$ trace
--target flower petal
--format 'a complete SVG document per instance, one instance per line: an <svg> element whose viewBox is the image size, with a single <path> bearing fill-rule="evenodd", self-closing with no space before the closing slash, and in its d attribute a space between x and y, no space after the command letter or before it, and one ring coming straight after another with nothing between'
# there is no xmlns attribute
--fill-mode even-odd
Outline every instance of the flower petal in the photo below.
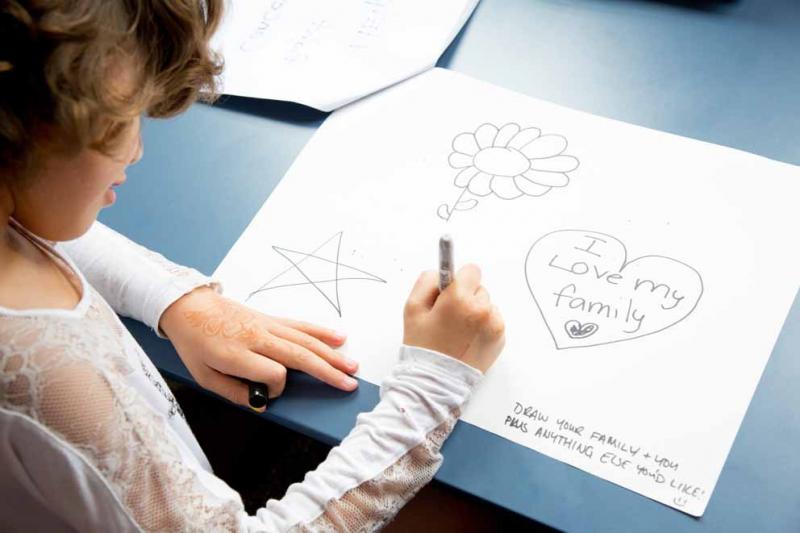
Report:
<svg viewBox="0 0 800 533"><path fill-rule="evenodd" d="M519 150L526 145L535 139L538 138L541 132L538 128L533 127L520 130L509 142L507 147Z"/></svg>
<svg viewBox="0 0 800 533"><path fill-rule="evenodd" d="M551 187L559 187L566 186L569 182L569 178L566 174L557 172L547 172L534 170L530 169L522 174L522 176L529 180L544 186Z"/></svg>
<svg viewBox="0 0 800 533"><path fill-rule="evenodd" d="M491 147L494 140L498 132L497 127L491 124L485 123L478 127L475 132L475 137L480 148L484 148Z"/></svg>
<svg viewBox="0 0 800 533"><path fill-rule="evenodd" d="M512 177L496 176L491 179L490 187L495 194L501 198L506 199L514 199L519 197L523 194L516 186Z"/></svg>
<svg viewBox="0 0 800 533"><path fill-rule="evenodd" d="M454 152L449 155L448 161L451 167L457 169L468 167L472 165L473 160L473 156L464 154L461 153Z"/></svg>
<svg viewBox="0 0 800 533"><path fill-rule="evenodd" d="M477 174L478 174L479 170L473 166L469 166L469 167L462 169L457 175L454 182L457 187L463 188L467 186L472 178Z"/></svg>
<svg viewBox="0 0 800 533"><path fill-rule="evenodd" d="M541 196L547 193L552 188L547 186L542 186L527 179L522 175L513 178L517 188L525 194L531 196Z"/></svg>
<svg viewBox="0 0 800 533"><path fill-rule="evenodd" d="M453 151L469 155L474 155L478 152L479 148L473 133L461 133L454 138L452 145Z"/></svg>
<svg viewBox="0 0 800 533"><path fill-rule="evenodd" d="M548 134L537 138L520 149L523 154L530 159L549 158L560 154L567 148L567 140L563 136L552 134Z"/></svg>
<svg viewBox="0 0 800 533"><path fill-rule="evenodd" d="M531 162L531 169L552 172L569 172L575 170L579 165L578 159L572 156L564 155L557 156L543 159L536 159Z"/></svg>
<svg viewBox="0 0 800 533"><path fill-rule="evenodd" d="M508 143L520 130L520 126L514 123L509 123L500 128L498 133L493 142L493 146L498 147L505 147Z"/></svg>
<svg viewBox="0 0 800 533"><path fill-rule="evenodd" d="M481 172L470 180L468 187L469 192L477 196L487 196L491 194L490 182L493 176L482 172Z"/></svg>

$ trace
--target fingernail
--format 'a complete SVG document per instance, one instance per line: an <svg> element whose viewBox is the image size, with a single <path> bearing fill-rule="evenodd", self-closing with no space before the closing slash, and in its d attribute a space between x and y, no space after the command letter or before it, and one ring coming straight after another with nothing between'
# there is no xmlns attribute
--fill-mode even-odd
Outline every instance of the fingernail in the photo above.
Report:
<svg viewBox="0 0 800 533"><path fill-rule="evenodd" d="M350 390L355 389L358 385L358 381L355 379L351 377L345 377L347 378L343 379L343 384L346 388Z"/></svg>
<svg viewBox="0 0 800 533"><path fill-rule="evenodd" d="M355 369L358 367L358 363L354 360L347 357L343 356L345 364L350 368Z"/></svg>
<svg viewBox="0 0 800 533"><path fill-rule="evenodd" d="M253 407L251 404L250 408L253 412L258 413L260 414L265 412L266 410L266 406L259 408Z"/></svg>
<svg viewBox="0 0 800 533"><path fill-rule="evenodd" d="M347 336L346 334L341 332L335 331L334 336L339 343L343 343L346 340Z"/></svg>

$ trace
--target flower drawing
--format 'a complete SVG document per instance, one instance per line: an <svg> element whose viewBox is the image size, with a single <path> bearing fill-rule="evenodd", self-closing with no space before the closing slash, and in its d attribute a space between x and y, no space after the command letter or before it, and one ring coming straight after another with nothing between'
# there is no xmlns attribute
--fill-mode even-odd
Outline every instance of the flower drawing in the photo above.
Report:
<svg viewBox="0 0 800 533"><path fill-rule="evenodd" d="M441 204L437 211L438 217L449 221L454 212L473 209L478 203L478 198L494 195L506 201L525 196L542 196L555 187L565 187L569 182L568 174L579 166L579 160L573 156L564 154L568 144L566 137L555 134L542 134L541 130L535 127L521 128L518 124L509 123L499 128L492 124L484 123L473 132L461 133L454 138L448 162L452 168L458 170L454 183L462 191L453 204Z"/></svg>

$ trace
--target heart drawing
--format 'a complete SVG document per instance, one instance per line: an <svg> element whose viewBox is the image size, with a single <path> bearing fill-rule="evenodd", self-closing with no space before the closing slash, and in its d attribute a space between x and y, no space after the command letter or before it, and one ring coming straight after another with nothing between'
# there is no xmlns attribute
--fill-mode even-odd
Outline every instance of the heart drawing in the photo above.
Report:
<svg viewBox="0 0 800 533"><path fill-rule="evenodd" d="M569 336L574 339L579 339L588 337L594 334L599 329L596 323L587 323L583 324L576 320L569 320L565 323L564 328Z"/></svg>
<svg viewBox="0 0 800 533"><path fill-rule="evenodd" d="M617 238L599 232L579 230L558 230L545 235L534 243L527 254L525 265L526 280L532 296L558 349L588 347L635 339L663 331L687 318L695 309L703 293L703 283L699 272L687 264L667 256L649 255L628 260L625 246Z"/></svg>

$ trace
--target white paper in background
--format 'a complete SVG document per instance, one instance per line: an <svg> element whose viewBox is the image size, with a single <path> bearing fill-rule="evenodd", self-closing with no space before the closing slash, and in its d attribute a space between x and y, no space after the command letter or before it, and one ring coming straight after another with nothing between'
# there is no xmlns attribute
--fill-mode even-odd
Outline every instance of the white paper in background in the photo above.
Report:
<svg viewBox="0 0 800 533"><path fill-rule="evenodd" d="M224 94L298 102L324 111L332 110L431 68L467 20L479 0L235 0L227 3L223 23L213 38L212 47L222 53L225 59L225 69L221 78Z"/></svg>
<svg viewBox="0 0 800 533"><path fill-rule="evenodd" d="M402 334L402 305L419 271L436 268L438 236L447 231L454 236L457 263L477 262L484 271L484 283L507 320L507 346L463 413L465 421L693 515L702 515L750 400L798 288L800 257L788 231L799 226L800 168L746 153L586 114L540 101L449 71L435 69L334 113L319 129L215 273L232 296L268 313L298 317L348 332L346 352L360 362L360 377L379 384L394 364Z"/></svg>

